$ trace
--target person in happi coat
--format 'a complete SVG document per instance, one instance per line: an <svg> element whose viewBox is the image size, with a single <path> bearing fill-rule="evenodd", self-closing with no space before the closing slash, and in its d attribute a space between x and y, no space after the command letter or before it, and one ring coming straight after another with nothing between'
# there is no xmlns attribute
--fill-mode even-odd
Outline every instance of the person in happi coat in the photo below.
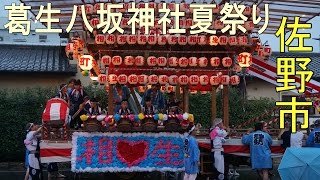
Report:
<svg viewBox="0 0 320 180"><path fill-rule="evenodd" d="M61 84L60 87L59 92L56 97L60 98L64 100L68 103L68 104L70 108L70 98L68 93L67 84Z"/></svg>
<svg viewBox="0 0 320 180"><path fill-rule="evenodd" d="M320 121L319 119L314 122L314 127L313 131L310 134L307 139L307 146L309 147L313 147L320 148Z"/></svg>
<svg viewBox="0 0 320 180"><path fill-rule="evenodd" d="M141 103L143 106L145 103L145 98L150 96L152 104L159 112L162 112L164 110L165 106L165 102L163 93L159 90L160 85L157 85L153 84L150 90L149 88L144 94Z"/></svg>
<svg viewBox="0 0 320 180"><path fill-rule="evenodd" d="M121 104L121 107L118 112L119 115L127 115L131 114L131 112L129 108L128 107L128 100L124 99Z"/></svg>
<svg viewBox="0 0 320 180"><path fill-rule="evenodd" d="M119 84L118 82L113 88L113 95L114 111L116 113L118 113L121 108L121 104L123 100L128 100L130 96L130 92L127 86Z"/></svg>
<svg viewBox="0 0 320 180"><path fill-rule="evenodd" d="M142 109L142 113L145 115L153 115L157 113L157 111L153 105L152 104L151 99L150 97L146 97L145 100L145 104L143 108Z"/></svg>
<svg viewBox="0 0 320 180"><path fill-rule="evenodd" d="M70 98L71 93L74 89L75 84L76 80L77 79L71 79L69 82L67 90L67 92Z"/></svg>
<svg viewBox="0 0 320 180"><path fill-rule="evenodd" d="M224 128L223 122L221 118L216 118L214 121L213 126L214 127L210 129L210 134L209 134L211 141L211 150L213 165L214 178L220 180L225 179L225 174L224 176L225 171L224 156L223 142L224 143L227 141L225 139L228 134L225 127Z"/></svg>
<svg viewBox="0 0 320 180"><path fill-rule="evenodd" d="M84 101L84 97L88 95L86 93L82 88L80 79L75 82L75 87L73 91L71 92L70 99L71 103L70 110L70 114L73 118L71 119L70 126L72 128L79 128L82 123L82 120L81 122L80 117L83 113L84 115L83 108L85 107L80 107L80 106ZM77 113L79 114L76 114Z"/></svg>
<svg viewBox="0 0 320 180"><path fill-rule="evenodd" d="M94 116L101 115L102 111L100 106L99 105L98 100L96 98L92 98L90 101L90 105L91 105L89 109L87 114L91 116Z"/></svg>
<svg viewBox="0 0 320 180"><path fill-rule="evenodd" d="M194 136L195 136L196 128L194 125L188 127L188 136L185 138L184 143L184 161L185 169L184 180L195 180L199 171L200 153L199 147L197 141Z"/></svg>
<svg viewBox="0 0 320 180"><path fill-rule="evenodd" d="M264 125L264 123L260 122L259 122L255 124L255 131L253 132L248 131L247 134L242 137L242 143L250 146L250 155L252 167L252 169L257 170L259 174L262 178L264 180L268 180L269 176L268 171L273 168L272 167L271 149L270 148L272 144L272 140L271 136L267 133L263 131Z"/></svg>

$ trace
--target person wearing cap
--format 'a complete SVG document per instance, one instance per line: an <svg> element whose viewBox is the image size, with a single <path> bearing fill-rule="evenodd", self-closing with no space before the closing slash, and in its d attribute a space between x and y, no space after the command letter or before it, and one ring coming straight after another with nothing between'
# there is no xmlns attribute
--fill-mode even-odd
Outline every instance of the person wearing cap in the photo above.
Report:
<svg viewBox="0 0 320 180"><path fill-rule="evenodd" d="M302 132L301 126L301 122L297 122L296 125L297 130L296 133L291 133L290 142L290 147L300 147L301 149L302 145L304 139L305 140L307 139L307 135Z"/></svg>
<svg viewBox="0 0 320 180"><path fill-rule="evenodd" d="M113 88L113 95L114 111L116 113L118 113L121 108L121 104L123 100L125 100L129 99L130 95L130 92L127 86L119 84L118 82Z"/></svg>
<svg viewBox="0 0 320 180"><path fill-rule="evenodd" d="M78 109L79 111L80 106L84 101L84 97L87 96L86 92L82 89L81 85L81 81L79 79L75 82L75 86L74 89L71 93L70 98L71 103L70 110L70 115L72 116L77 113ZM70 126L72 128L76 128L76 129L80 126L82 122L80 119L80 115L84 114L82 113L78 113L78 115L71 119Z"/></svg>
<svg viewBox="0 0 320 180"><path fill-rule="evenodd" d="M64 100L68 103L68 104L70 108L70 100L67 87L67 84L61 84L60 87L58 95L55 97L60 98Z"/></svg>
<svg viewBox="0 0 320 180"><path fill-rule="evenodd" d="M228 132L224 129L226 129L223 124L223 122L221 118L216 118L214 121L213 126L210 130L211 148L212 157L213 165L213 170L215 178L221 180L225 178L224 173L225 172L224 167L224 150L222 146L226 141L225 138L228 134Z"/></svg>
<svg viewBox="0 0 320 180"><path fill-rule="evenodd" d="M257 170L259 174L262 178L264 180L268 180L269 178L269 169L272 169L272 164L271 151L270 147L272 144L272 140L271 136L267 133L263 131L264 125L264 123L260 122L259 122L255 124L255 131L253 132L252 133L250 129L247 133L247 134L242 137L242 143L245 145L249 145L250 147L250 155L252 167L253 170Z"/></svg>
<svg viewBox="0 0 320 180"><path fill-rule="evenodd" d="M312 132L310 134L307 139L307 146L309 147L313 147L320 148L320 119L319 119L314 122L314 128Z"/></svg>
<svg viewBox="0 0 320 180"><path fill-rule="evenodd" d="M195 136L196 128L194 125L188 127L188 136L185 138L184 143L184 161L185 169L184 180L195 180L199 171L199 167L198 169L200 157L200 152L199 147L197 141L194 136Z"/></svg>
<svg viewBox="0 0 320 180"><path fill-rule="evenodd" d="M159 87L160 85L153 84L150 90L149 88L144 94L142 98L141 104L144 105L145 103L145 98L150 96L152 104L159 112L162 112L164 110L165 106L165 102L163 93L160 91Z"/></svg>

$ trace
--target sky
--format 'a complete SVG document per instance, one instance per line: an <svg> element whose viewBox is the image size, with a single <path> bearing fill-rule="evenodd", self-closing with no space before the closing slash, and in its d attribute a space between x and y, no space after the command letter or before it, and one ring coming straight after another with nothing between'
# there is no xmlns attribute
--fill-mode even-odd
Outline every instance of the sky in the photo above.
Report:
<svg viewBox="0 0 320 180"><path fill-rule="evenodd" d="M310 29L306 29L298 32L301 32L310 33L311 35L311 39L306 39L305 41L305 45L312 46L313 46L313 52L320 52L320 41L314 40L312 38L320 38L320 28L319 30L320 24L320 17L318 16L309 21L309 23L312 23L312 28ZM260 37L263 43L268 40L268 44L272 47L272 51L279 51L280 42L278 38L274 35L270 34L271 35L265 35L261 34ZM1 0L0 5L0 18L3 19L3 17L7 18L8 14L7 10L4 10L4 5L9 5L13 2L21 2L17 0ZM291 44L293 45L297 43L297 41L295 41ZM187 0L187 2L190 1L192 0ZM179 0L176 1L179 2ZM220 0L216 1L219 2L219 1ZM293 9L294 11L294 6Z"/></svg>

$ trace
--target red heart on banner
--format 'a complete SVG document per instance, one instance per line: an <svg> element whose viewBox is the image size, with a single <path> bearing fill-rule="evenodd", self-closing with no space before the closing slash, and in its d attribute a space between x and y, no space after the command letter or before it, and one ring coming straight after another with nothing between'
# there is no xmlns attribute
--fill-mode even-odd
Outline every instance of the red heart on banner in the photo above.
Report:
<svg viewBox="0 0 320 180"><path fill-rule="evenodd" d="M149 142L140 140L141 141L134 141L136 142L124 140L119 140L117 143L116 152L117 150L117 156L119 159L119 160L128 165L128 167L139 164L141 162L146 159L148 154L149 148Z"/></svg>

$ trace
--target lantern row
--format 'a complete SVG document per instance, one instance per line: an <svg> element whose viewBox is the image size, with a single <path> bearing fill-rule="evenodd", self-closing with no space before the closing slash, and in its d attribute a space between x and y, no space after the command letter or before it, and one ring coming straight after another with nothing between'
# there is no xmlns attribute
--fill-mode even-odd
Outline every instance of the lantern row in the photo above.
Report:
<svg viewBox="0 0 320 180"><path fill-rule="evenodd" d="M143 85L149 84L154 85L152 84L169 85L167 84L174 85L178 85L176 84L185 85L189 85L194 86L199 85L199 84L204 86L209 85L216 86L220 84L225 85L238 85L240 82L240 77L236 75L230 76L226 75L222 75L222 73L219 73L219 74L215 76L201 75L202 76L194 75L189 76L185 75L177 76L178 75L173 75L169 76L165 75L157 75L153 74L148 76L144 74L140 75L132 74L128 76L125 74L115 75L117 74L108 74L110 75L101 74L98 76L98 80L100 84L104 84L107 82L112 85L119 83L120 84L125 85L127 84L134 85L138 84Z"/></svg>

